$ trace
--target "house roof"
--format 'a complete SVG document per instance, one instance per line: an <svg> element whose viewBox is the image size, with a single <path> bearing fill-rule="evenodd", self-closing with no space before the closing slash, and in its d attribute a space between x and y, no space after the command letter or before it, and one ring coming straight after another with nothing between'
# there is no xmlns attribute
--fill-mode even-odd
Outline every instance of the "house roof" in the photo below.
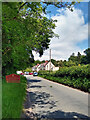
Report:
<svg viewBox="0 0 90 120"><path fill-rule="evenodd" d="M38 64L32 67L33 68L37 68L40 64L40 66L44 66L45 67L47 65L48 61L45 61L45 63Z"/></svg>
<svg viewBox="0 0 90 120"><path fill-rule="evenodd" d="M47 65L48 61L44 61L46 62L39 65L46 67L45 66Z"/></svg>

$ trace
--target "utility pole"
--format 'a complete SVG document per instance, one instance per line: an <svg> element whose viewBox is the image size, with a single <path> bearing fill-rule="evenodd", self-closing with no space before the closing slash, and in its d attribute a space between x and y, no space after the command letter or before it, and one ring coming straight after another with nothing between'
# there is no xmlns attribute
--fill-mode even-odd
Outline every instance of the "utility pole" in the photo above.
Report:
<svg viewBox="0 0 90 120"><path fill-rule="evenodd" d="M50 72L51 70L51 48L50 50Z"/></svg>

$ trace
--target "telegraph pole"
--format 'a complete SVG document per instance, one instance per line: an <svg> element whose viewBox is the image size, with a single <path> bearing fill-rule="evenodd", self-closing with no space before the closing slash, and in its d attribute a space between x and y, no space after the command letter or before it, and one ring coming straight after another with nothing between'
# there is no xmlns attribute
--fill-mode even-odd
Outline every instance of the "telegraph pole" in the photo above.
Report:
<svg viewBox="0 0 90 120"><path fill-rule="evenodd" d="M50 72L51 70L51 48L50 50Z"/></svg>

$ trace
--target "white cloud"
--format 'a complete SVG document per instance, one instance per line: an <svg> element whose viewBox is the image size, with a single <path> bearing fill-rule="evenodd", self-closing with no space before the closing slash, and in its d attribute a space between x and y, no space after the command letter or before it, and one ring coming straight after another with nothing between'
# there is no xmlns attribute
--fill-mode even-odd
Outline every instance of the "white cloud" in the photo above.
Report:
<svg viewBox="0 0 90 120"><path fill-rule="evenodd" d="M88 24L85 24L84 18L83 16L83 12L79 9L75 9L75 7L73 12L69 11L71 10L66 9L62 9L58 10L59 14L57 14L54 16L52 16L52 19L57 19L57 21L56 26L57 26L54 30L54 32L58 34L60 36L58 40L58 38L52 38L51 41L50 47L52 51L52 58L58 60L62 59L62 60L66 59L66 61L73 52L77 54L78 52L83 53L82 51L83 51L78 45L77 47L77 43L79 43L86 39L88 39ZM46 50L43 56L40 59L34 52L35 56L35 59L43 60L44 59L49 59L49 50Z"/></svg>

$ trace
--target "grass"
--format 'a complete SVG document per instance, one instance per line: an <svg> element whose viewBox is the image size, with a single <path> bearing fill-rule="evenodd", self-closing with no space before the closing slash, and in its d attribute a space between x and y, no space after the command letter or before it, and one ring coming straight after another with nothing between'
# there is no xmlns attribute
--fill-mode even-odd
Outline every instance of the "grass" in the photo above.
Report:
<svg viewBox="0 0 90 120"><path fill-rule="evenodd" d="M26 78L24 76L20 76L20 83L6 83L5 77L3 77L2 88L2 117L5 118L20 118L23 106L24 100L25 100L26 92Z"/></svg>

